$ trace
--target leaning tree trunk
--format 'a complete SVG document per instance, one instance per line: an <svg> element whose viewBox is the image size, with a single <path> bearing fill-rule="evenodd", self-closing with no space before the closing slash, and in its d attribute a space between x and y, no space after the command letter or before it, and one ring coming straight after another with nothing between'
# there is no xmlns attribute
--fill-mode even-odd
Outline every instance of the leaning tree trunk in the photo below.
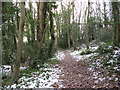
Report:
<svg viewBox="0 0 120 90"><path fill-rule="evenodd" d="M18 40L17 49L17 53L16 60L13 72L12 80L12 84L13 83L18 80L19 76L20 69L20 65L22 54L22 49L23 43L22 45L23 41L23 35L25 20L25 7L24 2L21 2L20 5L20 14L21 14L19 26Z"/></svg>

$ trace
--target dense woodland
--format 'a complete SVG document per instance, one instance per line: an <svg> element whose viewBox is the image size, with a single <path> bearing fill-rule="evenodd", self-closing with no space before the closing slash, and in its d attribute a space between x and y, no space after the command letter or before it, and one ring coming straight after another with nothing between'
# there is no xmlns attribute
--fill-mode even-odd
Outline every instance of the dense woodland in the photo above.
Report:
<svg viewBox="0 0 120 90"><path fill-rule="evenodd" d="M51 62L55 64L56 61L59 66L60 61L56 59L52 60L51 58L55 57L56 52L69 50L76 51L81 51L81 48L84 46L85 51L78 54L85 55L96 52L100 54L97 56L92 58L89 64L94 61L97 61L98 57L100 58L103 64L104 71L108 70L111 74L115 74L118 79L112 82L118 83L113 87L118 87L120 72L120 40L120 2L100 2L99 0L95 2L91 2L91 0L88 0L88 2L73 1L63 2L67 0L62 0L64 1L48 2L2 2L2 57L2 61L3 69L5 65L11 66L11 71L10 75L4 75L3 73L2 79L3 87L15 84L19 84L19 78L23 76L26 73L33 73L29 71L40 71L40 68L44 68L44 63ZM94 45L99 47L95 52L91 51L91 49ZM111 59L116 62L114 64L107 64ZM27 67L27 69L23 70L20 69L21 66ZM114 70L110 69L114 66L119 67ZM109 65L110 68L104 69ZM71 86L73 88L77 88L75 87ZM117 53L115 54L115 50Z"/></svg>

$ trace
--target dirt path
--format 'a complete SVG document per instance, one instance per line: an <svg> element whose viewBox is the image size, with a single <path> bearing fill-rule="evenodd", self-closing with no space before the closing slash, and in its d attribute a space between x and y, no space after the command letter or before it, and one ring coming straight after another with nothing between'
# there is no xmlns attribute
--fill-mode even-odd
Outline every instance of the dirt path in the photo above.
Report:
<svg viewBox="0 0 120 90"><path fill-rule="evenodd" d="M84 62L80 62L79 60L79 62L75 60L76 59L72 57L68 51L63 51L65 55L64 60L61 61L60 66L63 67L62 71L62 75L60 75L60 79L64 80L63 81L62 83L65 88L90 88L93 82L91 79L91 73L87 70L87 66Z"/></svg>
<svg viewBox="0 0 120 90"><path fill-rule="evenodd" d="M110 87L108 86L112 87L113 86L109 83L111 82L107 82L95 83L95 79L93 79L92 74L93 73L88 70L88 64L83 61L76 61L74 57L73 59L73 56L71 56L69 51L65 50L67 51L62 51L65 55L64 59L60 61L60 64L59 64L62 69L60 76L60 78L62 81L63 79L62 84L65 88L92 88L97 85L99 87L101 87L106 84L107 85L106 83L110 84L107 86Z"/></svg>

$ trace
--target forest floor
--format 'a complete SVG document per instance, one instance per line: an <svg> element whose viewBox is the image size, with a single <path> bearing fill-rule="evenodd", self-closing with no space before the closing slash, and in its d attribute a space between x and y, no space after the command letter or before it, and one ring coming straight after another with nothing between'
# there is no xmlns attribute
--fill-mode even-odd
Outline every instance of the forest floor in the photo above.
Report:
<svg viewBox="0 0 120 90"><path fill-rule="evenodd" d="M83 60L81 60L77 61L77 58L76 58L71 55L69 50L60 50L60 52L64 53L64 59L63 57L60 61L59 67L60 65L61 72L59 78L62 82L62 85L66 88L112 88L116 86L116 84L109 80L109 78L105 73L107 72L100 72L97 70L97 72L96 72L96 69L95 71L89 70L89 64L88 60L87 62ZM55 87L59 87L59 84L55 83L51 86ZM103 77L105 78L100 78L99 76L101 73L102 77ZM97 76L99 77L94 77ZM99 73L98 72L97 74L98 71Z"/></svg>
<svg viewBox="0 0 120 90"><path fill-rule="evenodd" d="M21 67L21 76L18 81L18 84L14 84L10 87L15 88L87 88L110 88L119 87L118 84L120 76L115 72L120 72L120 69L117 64L118 62L117 56L118 57L117 53L120 52L120 49L113 52L113 54L111 53L110 52L111 47L104 48L102 49L107 51L102 53L100 50L99 52L99 48L97 45L89 47L89 50L85 49L83 45L80 50L74 50L70 49L66 50L58 50L53 57L54 58L49 58L43 65L43 66L38 65L38 69L28 68L30 67L24 66L26 67ZM6 65L3 65L3 70L5 73L11 72L11 67ZM9 83L7 86L6 83L6 79L4 80L5 86L3 87L8 88L10 88ZM8 79L10 78L9 76Z"/></svg>

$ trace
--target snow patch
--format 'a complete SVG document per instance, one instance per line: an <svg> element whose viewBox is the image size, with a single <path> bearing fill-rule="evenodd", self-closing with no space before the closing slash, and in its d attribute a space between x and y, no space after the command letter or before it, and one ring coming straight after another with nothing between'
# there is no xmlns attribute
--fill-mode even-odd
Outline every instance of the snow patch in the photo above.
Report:
<svg viewBox="0 0 120 90"><path fill-rule="evenodd" d="M85 55L80 55L81 51L74 51L70 53L74 58L76 58L77 61L88 59L92 56L97 56L99 54L97 53L93 53Z"/></svg>
<svg viewBox="0 0 120 90"><path fill-rule="evenodd" d="M11 88L16 88L16 87L25 88L53 88L51 85L55 83L58 83L59 87L63 87L61 83L59 81L59 73L62 71L58 68L44 68L42 69L46 72L42 72L42 73L38 71L39 72L35 72L31 73L31 77L28 77L24 76L19 79L19 83L20 82L17 86L16 84L12 85ZM9 85L7 88L10 88L10 87Z"/></svg>
<svg viewBox="0 0 120 90"><path fill-rule="evenodd" d="M70 53L73 57L77 59L77 61L82 60L88 59L89 58L93 56L96 56L100 53L93 53L84 55L80 55L81 52L85 52L87 49L82 47L80 50L71 51ZM95 47L90 47L89 50L93 52L97 50L99 47L100 46L93 46Z"/></svg>
<svg viewBox="0 0 120 90"><path fill-rule="evenodd" d="M95 47L90 47L91 52L92 51L96 51L99 47L100 46L93 46Z"/></svg>
<svg viewBox="0 0 120 90"><path fill-rule="evenodd" d="M66 55L62 52L58 51L55 55L55 57L59 60L63 60L65 56Z"/></svg>
<svg viewBox="0 0 120 90"><path fill-rule="evenodd" d="M2 75L4 75L9 76L11 73L11 66L9 65L2 65L0 68L0 69L2 72L1 71L0 73L2 73ZM20 67L20 70L23 70L27 68L28 67Z"/></svg>
<svg viewBox="0 0 120 90"><path fill-rule="evenodd" d="M118 55L116 54L120 53L120 48L117 49L119 50L114 50L115 55Z"/></svg>
<svg viewBox="0 0 120 90"><path fill-rule="evenodd" d="M2 65L1 67L2 71L2 75L6 75L7 76L11 74L11 66L9 65Z"/></svg>

